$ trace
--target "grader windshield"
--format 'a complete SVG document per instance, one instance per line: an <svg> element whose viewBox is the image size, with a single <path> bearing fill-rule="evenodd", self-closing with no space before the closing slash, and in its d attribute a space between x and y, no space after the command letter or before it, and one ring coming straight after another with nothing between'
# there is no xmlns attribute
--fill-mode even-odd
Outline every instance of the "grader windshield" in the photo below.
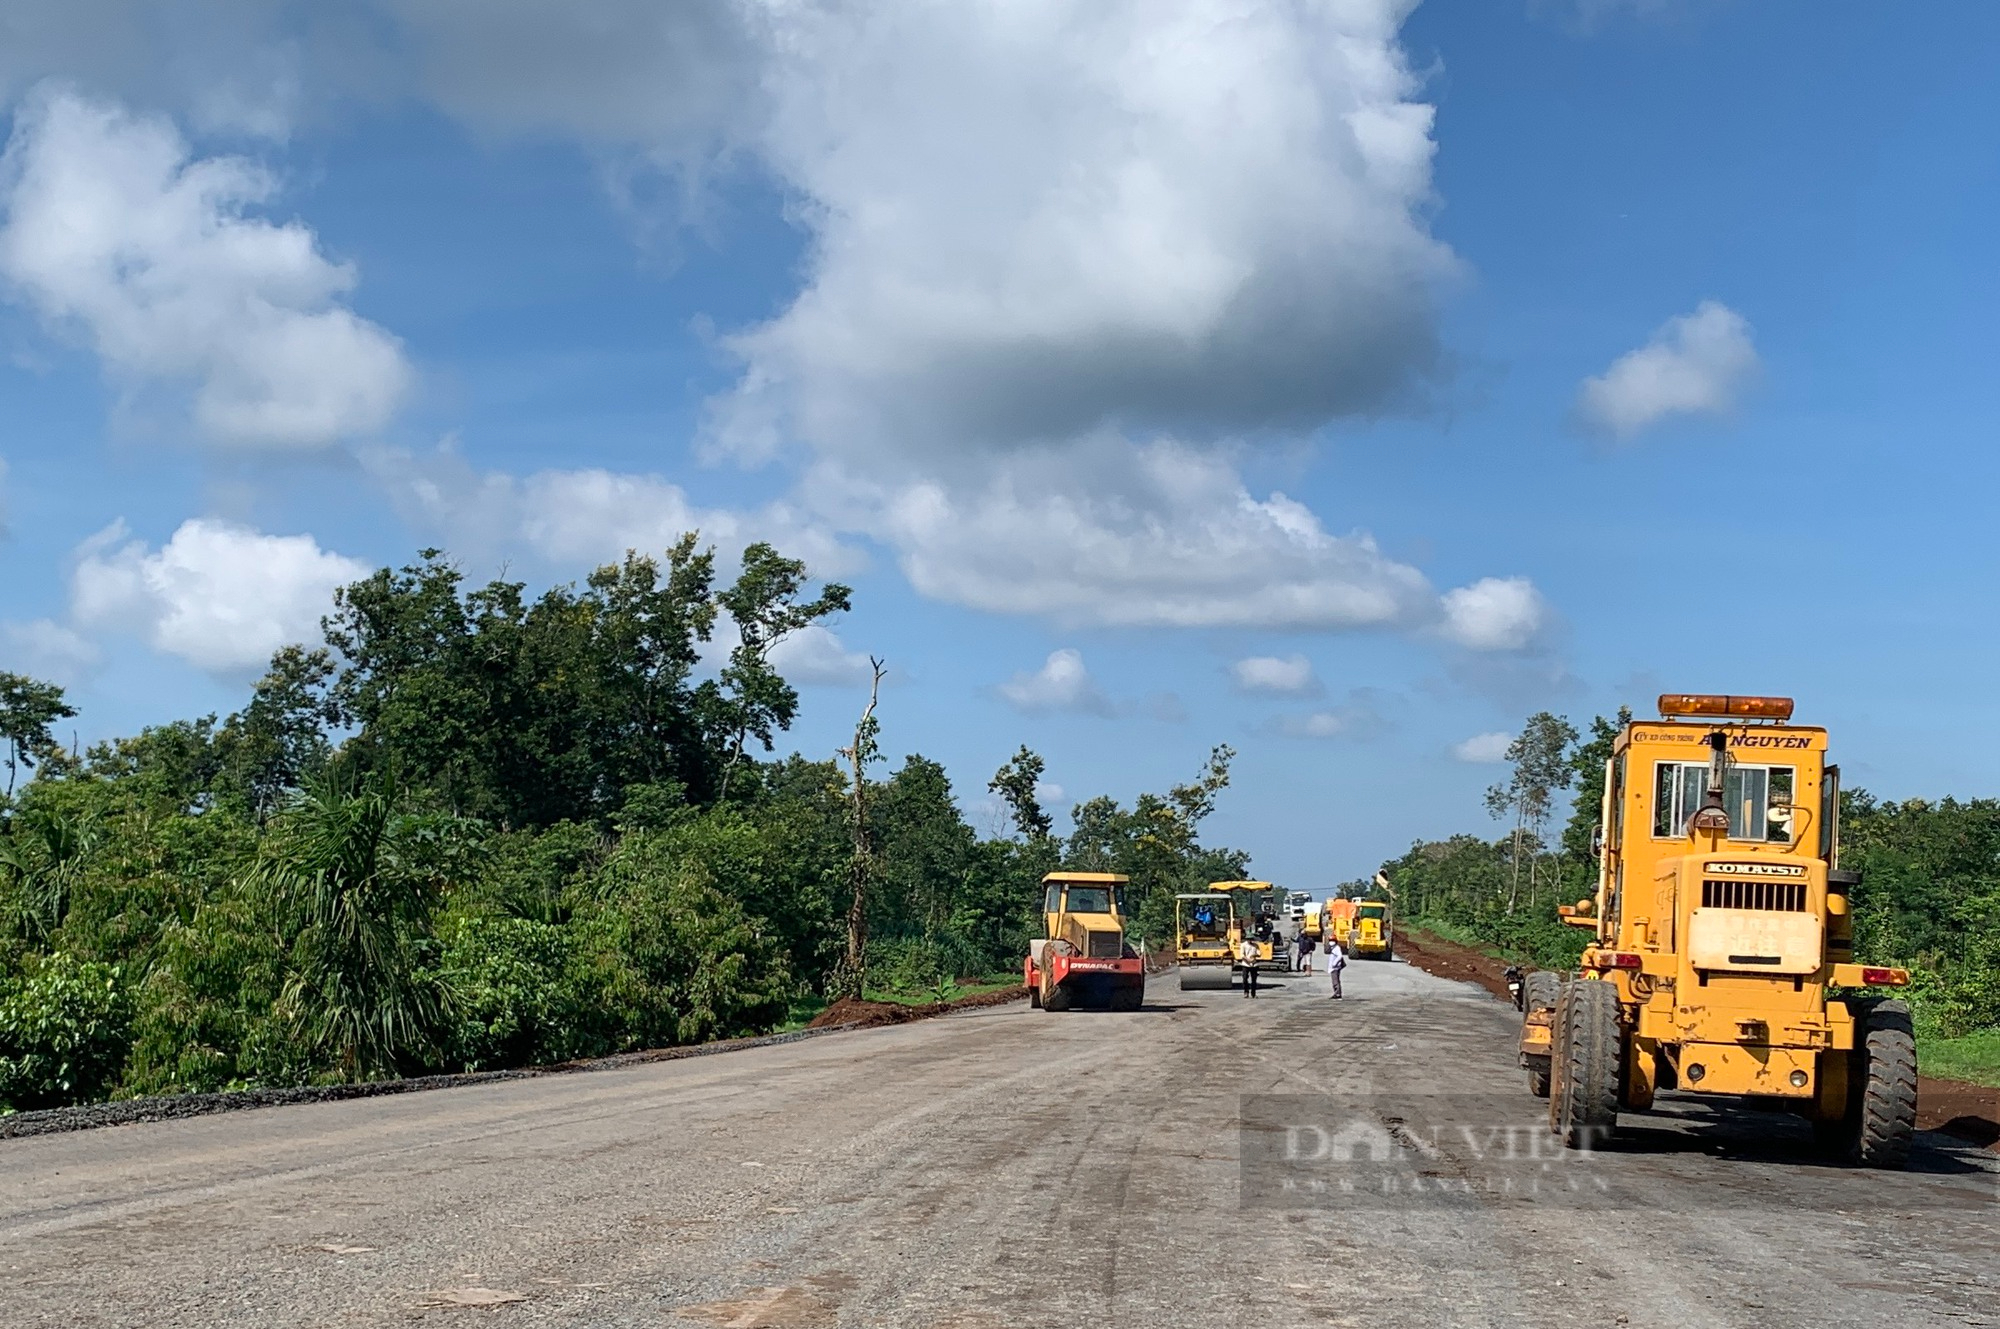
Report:
<svg viewBox="0 0 2000 1329"><path fill-rule="evenodd" d="M1795 766L1747 765L1732 759L1724 775L1723 804L1731 819L1728 839L1788 845L1794 837L1794 792L1797 774ZM1711 771L1706 762L1660 761L1655 763L1654 836L1673 838L1685 833L1690 817L1701 807Z"/></svg>

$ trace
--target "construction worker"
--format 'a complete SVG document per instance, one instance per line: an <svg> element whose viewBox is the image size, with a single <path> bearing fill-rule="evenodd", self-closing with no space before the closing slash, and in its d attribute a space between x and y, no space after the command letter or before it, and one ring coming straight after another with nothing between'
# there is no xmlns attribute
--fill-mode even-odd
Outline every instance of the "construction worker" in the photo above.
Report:
<svg viewBox="0 0 2000 1329"><path fill-rule="evenodd" d="M1299 937L1297 950L1298 958L1298 966L1301 972L1309 975L1312 971L1312 955L1316 947L1315 939L1311 936L1302 932Z"/></svg>
<svg viewBox="0 0 2000 1329"><path fill-rule="evenodd" d="M1326 962L1330 978L1331 990L1330 995L1331 999L1340 999L1342 995L1342 971L1346 963L1346 957L1343 949L1337 940L1329 936L1326 943Z"/></svg>
<svg viewBox="0 0 2000 1329"><path fill-rule="evenodd" d="M1259 948L1255 939L1246 935L1239 945L1238 952L1239 966L1243 974L1243 991L1247 998L1256 998L1258 987L1258 970Z"/></svg>

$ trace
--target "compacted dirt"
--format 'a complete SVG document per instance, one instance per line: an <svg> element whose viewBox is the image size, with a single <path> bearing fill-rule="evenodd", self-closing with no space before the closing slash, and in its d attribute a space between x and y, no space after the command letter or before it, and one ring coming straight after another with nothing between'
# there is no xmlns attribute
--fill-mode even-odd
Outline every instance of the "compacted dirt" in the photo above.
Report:
<svg viewBox="0 0 2000 1329"><path fill-rule="evenodd" d="M1911 1173L1874 1173L1824 1166L1804 1138L1776 1141L1696 1107L1637 1121L1611 1148L1585 1155L1551 1149L1543 1103L1527 1093L1512 1053L1514 1011L1481 990L1398 963L1354 963L1335 1002L1322 978L1274 975L1254 1002L1232 992L1179 993L1169 976L1140 1012L1044 1012L1018 1002L698 1056L411 1093L0 1140L0 1325L249 1329L417 1325L1005 1329L1050 1325L1313 1329L1326 1325L1512 1327L1569 1323L1638 1329L1823 1329L1995 1324L2000 1265L2000 1159L1950 1136L1921 1134ZM1373 1188L1380 1166L1406 1185Z"/></svg>
<svg viewBox="0 0 2000 1329"><path fill-rule="evenodd" d="M935 1017L959 1010L982 1008L1026 1000L1030 992L1024 985L940 1002L917 1005L871 1001L846 996L831 1004L811 1020L807 1027L813 1029L842 1028L873 1028Z"/></svg>
<svg viewBox="0 0 2000 1329"><path fill-rule="evenodd" d="M1955 1081L1919 1076L1919 1129L1943 1131L1983 1146L2000 1147L2000 1089ZM1477 984L1504 1001L1512 1000L1505 983L1505 962L1476 950L1424 933L1404 930L1397 933L1395 949L1417 967L1438 976Z"/></svg>

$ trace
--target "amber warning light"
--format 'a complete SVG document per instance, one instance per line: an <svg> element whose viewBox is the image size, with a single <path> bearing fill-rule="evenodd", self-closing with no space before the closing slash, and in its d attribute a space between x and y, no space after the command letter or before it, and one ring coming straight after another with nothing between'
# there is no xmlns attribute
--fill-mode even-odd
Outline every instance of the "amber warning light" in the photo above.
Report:
<svg viewBox="0 0 2000 1329"><path fill-rule="evenodd" d="M1659 697L1659 711L1664 716L1689 716L1784 720L1791 719L1794 706L1792 698L1761 696L1745 696L1710 694L1664 694Z"/></svg>

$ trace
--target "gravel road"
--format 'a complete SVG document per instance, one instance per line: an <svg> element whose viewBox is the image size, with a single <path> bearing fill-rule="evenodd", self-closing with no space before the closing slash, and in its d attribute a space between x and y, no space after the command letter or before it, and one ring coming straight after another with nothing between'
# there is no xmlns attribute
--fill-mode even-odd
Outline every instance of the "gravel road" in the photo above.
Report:
<svg viewBox="0 0 2000 1329"><path fill-rule="evenodd" d="M1492 1163L1495 1134L1538 1119L1510 1051L1514 1013L1482 991L1394 964L1355 964L1344 1002L1326 1001L1320 979L1291 978L1252 1003L1232 993L1181 994L1167 977L1143 1012L1047 1014L1016 1005L723 1055L597 1073L0 1141L0 1324L15 1326L333 1326L387 1324L1016 1327L1381 1325L1884 1326L2000 1324L2000 1193L1993 1154L1927 1134L1911 1174L1856 1173L1816 1163L1796 1130L1770 1142L1755 1123L1680 1105L1594 1157L1522 1168ZM1362 1142L1387 1133L1417 1190L1340 1189ZM1494 1189L1534 1174L1546 1189Z"/></svg>

